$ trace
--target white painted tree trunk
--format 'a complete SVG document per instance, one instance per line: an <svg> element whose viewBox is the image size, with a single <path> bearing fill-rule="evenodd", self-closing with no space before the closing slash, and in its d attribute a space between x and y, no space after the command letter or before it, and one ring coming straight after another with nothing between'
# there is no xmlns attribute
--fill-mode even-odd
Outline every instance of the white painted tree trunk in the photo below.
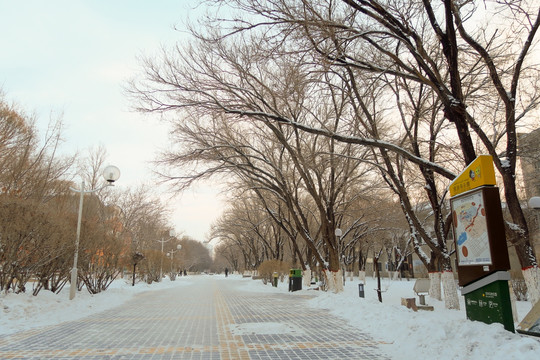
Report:
<svg viewBox="0 0 540 360"><path fill-rule="evenodd" d="M309 269L307 269L303 271L303 287L307 288L311 286L311 270Z"/></svg>
<svg viewBox="0 0 540 360"><path fill-rule="evenodd" d="M327 290L327 291L331 291L335 293L338 293L343 292L344 288L343 283L343 277L341 269L335 272L325 269L324 272L326 278Z"/></svg>
<svg viewBox="0 0 540 360"><path fill-rule="evenodd" d="M400 274L400 272L399 271L395 271L391 274L393 274L392 276L392 280L395 280L393 281L397 280Z"/></svg>
<svg viewBox="0 0 540 360"><path fill-rule="evenodd" d="M354 272L352 271L350 271L349 274L349 280L352 281L353 281Z"/></svg>
<svg viewBox="0 0 540 360"><path fill-rule="evenodd" d="M458 291L456 286L454 277L454 273L450 271L446 271L441 274L442 284L444 295L445 307L448 309L453 309L460 310Z"/></svg>
<svg viewBox="0 0 540 360"><path fill-rule="evenodd" d="M442 300L441 287L441 273L439 272L431 272L429 273L430 283L429 296L434 299L438 300Z"/></svg>
<svg viewBox="0 0 540 360"><path fill-rule="evenodd" d="M364 285L366 282L366 272L364 271L360 271L359 274L359 281L363 283Z"/></svg>
<svg viewBox="0 0 540 360"><path fill-rule="evenodd" d="M540 268L537 266L531 267L522 270L522 271L527 288L527 292L528 298L533 307L540 299Z"/></svg>

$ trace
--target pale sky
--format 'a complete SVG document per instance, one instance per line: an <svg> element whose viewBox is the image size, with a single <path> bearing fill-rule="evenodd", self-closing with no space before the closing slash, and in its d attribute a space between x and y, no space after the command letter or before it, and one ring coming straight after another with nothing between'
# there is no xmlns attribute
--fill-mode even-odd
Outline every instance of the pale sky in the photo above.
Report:
<svg viewBox="0 0 540 360"><path fill-rule="evenodd" d="M50 117L61 114L65 125L62 152L70 154L102 145L107 149L109 163L118 166L123 174L116 185L130 187L153 182L150 161L154 159L157 151L167 144L167 128L154 117L131 112L129 102L122 92L127 80L141 70L136 58L141 54L150 55L158 52L161 45L169 46L184 35L172 27L182 28L187 18L192 18L202 9L192 10L195 0L0 0L0 89L5 93L7 100L19 104L25 111L37 114L39 131L43 134ZM221 213L222 202L217 195L218 191L208 186L200 186L169 205L175 211L171 223L178 231L203 241L209 226Z"/></svg>

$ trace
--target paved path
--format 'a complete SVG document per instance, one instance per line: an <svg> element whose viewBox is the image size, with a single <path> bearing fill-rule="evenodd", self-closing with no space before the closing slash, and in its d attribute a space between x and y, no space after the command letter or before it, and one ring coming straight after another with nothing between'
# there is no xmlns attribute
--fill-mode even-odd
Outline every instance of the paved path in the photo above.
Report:
<svg viewBox="0 0 540 360"><path fill-rule="evenodd" d="M264 293L250 293L242 289L245 280L207 276L191 277L192 285L143 293L121 307L106 311L85 319L0 337L0 359L86 359L90 360L167 359L235 360L260 359L388 359L382 353L378 342L365 333L346 325L339 319L322 310L308 309L303 305L308 297L300 294Z"/></svg>

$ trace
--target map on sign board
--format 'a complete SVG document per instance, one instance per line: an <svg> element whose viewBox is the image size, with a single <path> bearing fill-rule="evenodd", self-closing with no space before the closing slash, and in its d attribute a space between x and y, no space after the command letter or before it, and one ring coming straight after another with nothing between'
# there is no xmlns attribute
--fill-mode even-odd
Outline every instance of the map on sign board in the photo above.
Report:
<svg viewBox="0 0 540 360"><path fill-rule="evenodd" d="M459 265L491 265L492 263L487 227L486 216L482 191L480 190L452 200L453 218L453 222L458 252Z"/></svg>

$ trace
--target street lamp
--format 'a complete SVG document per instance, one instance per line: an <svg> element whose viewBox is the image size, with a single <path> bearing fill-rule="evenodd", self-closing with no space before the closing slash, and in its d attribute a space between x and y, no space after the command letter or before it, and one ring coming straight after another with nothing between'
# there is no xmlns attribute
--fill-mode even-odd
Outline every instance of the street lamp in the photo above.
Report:
<svg viewBox="0 0 540 360"><path fill-rule="evenodd" d="M340 266L342 269L343 275L342 273L343 278L343 282L345 285L345 275L344 264L342 264L343 260L344 260L341 253L342 252L341 239L341 238L343 234L342 230L340 228L336 228L335 231L335 235L338 239L338 259Z"/></svg>
<svg viewBox="0 0 540 360"><path fill-rule="evenodd" d="M77 286L77 271L78 255L82 217L83 202L85 194L93 193L104 189L105 187L114 186L114 182L120 177L120 171L117 166L109 165L103 170L103 176L107 183L99 188L86 190L84 179L81 182L80 189L71 188L69 189L80 194L78 214L77 230L76 235L74 259L73 267L71 271L71 276L70 293L69 297L71 301L75 297Z"/></svg>
<svg viewBox="0 0 540 360"><path fill-rule="evenodd" d="M163 281L162 280L163 274L162 269L163 261L164 243L170 241L176 234L174 230L172 228L169 232L169 239L166 240L162 238L161 240L156 240L161 243L161 252L162 254L160 264L160 275L159 282Z"/></svg>
<svg viewBox="0 0 540 360"><path fill-rule="evenodd" d="M177 250L172 250L169 252L167 254L168 258L170 255L171 259L171 273L173 273L173 267L174 253L175 253L182 249L182 245L178 244L177 246Z"/></svg>

